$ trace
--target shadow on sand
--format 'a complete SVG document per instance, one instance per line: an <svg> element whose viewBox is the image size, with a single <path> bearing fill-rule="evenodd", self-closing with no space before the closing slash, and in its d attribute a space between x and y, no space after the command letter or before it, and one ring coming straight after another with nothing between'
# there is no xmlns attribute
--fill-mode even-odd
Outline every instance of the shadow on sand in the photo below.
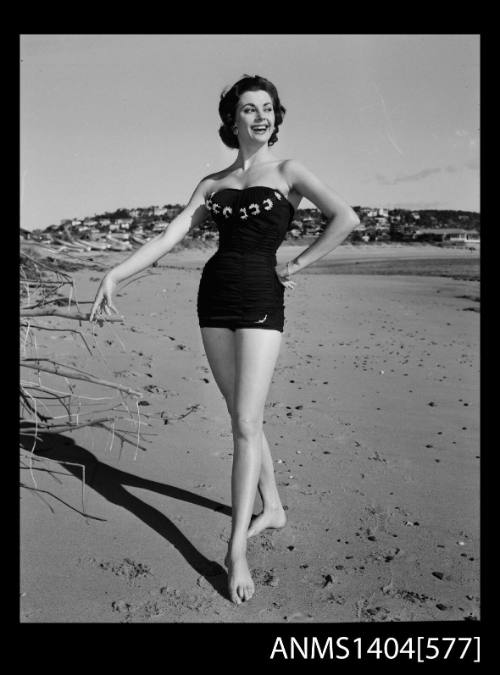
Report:
<svg viewBox="0 0 500 675"><path fill-rule="evenodd" d="M166 496L184 501L219 512L231 517L231 508L223 504L180 488L138 477L132 474L109 466L100 461L88 450L75 444L71 438L59 434L38 432L39 439L34 452L34 456L43 457L58 462L70 462L85 466L86 486L90 487L110 502L126 509L172 544L192 567L199 574L225 599L229 599L227 591L227 573L221 565L208 559L198 551L173 522L165 515L125 490L125 486L147 489ZM80 467L61 463L63 468L82 481L82 472ZM29 448L33 441L32 436L24 436L21 431L21 443ZM100 520L91 516L95 520Z"/></svg>

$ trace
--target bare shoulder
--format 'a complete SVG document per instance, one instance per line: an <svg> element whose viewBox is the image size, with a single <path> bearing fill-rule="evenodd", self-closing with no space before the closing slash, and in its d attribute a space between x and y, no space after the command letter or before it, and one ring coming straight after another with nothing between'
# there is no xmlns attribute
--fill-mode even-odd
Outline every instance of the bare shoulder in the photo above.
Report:
<svg viewBox="0 0 500 675"><path fill-rule="evenodd" d="M279 166L279 170L283 180L288 187L288 192L292 202L295 200L300 201L302 197L306 196L307 188L304 187L315 178L303 163L298 160L293 158L289 158L281 161Z"/></svg>
<svg viewBox="0 0 500 675"><path fill-rule="evenodd" d="M216 173L205 176L201 179L196 186L192 195L190 201L199 202L204 202L210 195L210 194L216 190L216 186L220 178Z"/></svg>
<svg viewBox="0 0 500 675"><path fill-rule="evenodd" d="M283 160L280 165L280 169L284 178L288 183L291 189L294 189L295 184L300 182L302 180L312 177L312 173L303 163L296 159L292 158Z"/></svg>
<svg viewBox="0 0 500 675"><path fill-rule="evenodd" d="M213 191L215 191L221 180L225 178L231 173L232 169L230 166L226 168L209 174L203 177L200 181L197 187L197 191L201 191L207 198Z"/></svg>
<svg viewBox="0 0 500 675"><path fill-rule="evenodd" d="M299 195L306 198L328 217L332 217L336 214L342 212L346 213L354 221L357 217L355 213L343 198L320 178L316 175L301 162L295 159L289 159L282 162L282 173L291 190L295 195Z"/></svg>

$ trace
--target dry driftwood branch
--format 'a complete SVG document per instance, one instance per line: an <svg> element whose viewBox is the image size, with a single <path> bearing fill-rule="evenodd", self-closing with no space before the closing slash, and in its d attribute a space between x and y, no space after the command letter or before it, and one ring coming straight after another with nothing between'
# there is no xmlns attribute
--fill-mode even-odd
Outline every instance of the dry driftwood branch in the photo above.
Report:
<svg viewBox="0 0 500 675"><path fill-rule="evenodd" d="M65 283L67 283L55 280L48 280L30 279L26 278L22 280L23 284L39 288L44 287L51 288L55 286L59 287Z"/></svg>
<svg viewBox="0 0 500 675"><path fill-rule="evenodd" d="M30 358L21 360L21 366L40 371L58 375L71 379L82 380L116 389L142 398L144 393L136 391L129 387L95 377L77 369L74 372L67 367L63 367L50 359L40 358ZM48 362L43 366L40 365L41 362Z"/></svg>
<svg viewBox="0 0 500 675"><path fill-rule="evenodd" d="M116 420L112 417L106 417L108 418L103 418L75 424L71 423L61 424L54 424L47 422L38 422L37 428L41 432L57 432L57 433L69 430L74 430L79 428L97 425L98 426L105 422ZM23 427L23 434L28 435L33 435L34 432L28 427ZM34 421L31 425L35 426Z"/></svg>
<svg viewBox="0 0 500 675"><path fill-rule="evenodd" d="M62 481L58 478L58 474L61 475L68 475L63 472L58 472L47 468L43 468L37 465L36 470L41 473L46 473L58 483L62 485ZM21 464L23 469L28 469L32 468L25 462L21 460ZM38 456L37 460L44 459L46 457L39 458Z"/></svg>
<svg viewBox="0 0 500 675"><path fill-rule="evenodd" d="M78 421L74 423L70 421L63 423L54 422L57 418L46 418L41 421L36 421L24 420L23 432L27 435L32 435L32 432L35 427L41 432L51 431L53 430L58 432L68 430L73 430L78 428L96 425L101 426L107 422L115 422L121 420L135 423L134 418L122 417L107 417L80 422ZM90 412L85 413L67 413L71 417L79 417L96 413ZM151 427L152 425L147 422L143 422L142 425ZM134 432L121 430L125 433L136 433ZM144 435L158 435L154 433Z"/></svg>
<svg viewBox="0 0 500 675"><path fill-rule="evenodd" d="M141 413L138 403L144 394L127 386L106 380L70 365L62 364L47 358L24 358L20 366L37 371L39 382L25 383L21 380L21 417L24 435L34 440L30 455L30 472L32 472L33 451L42 434L71 432L81 428L96 427L112 433L111 446L115 437L121 441L121 449L125 443L135 446L136 454L138 450L147 451L139 442L144 436L141 430ZM51 265L23 252L21 270L22 294L26 301L20 310L21 329L26 331L25 343L31 329L78 333L90 354L95 357L83 335L77 330L31 324L31 317L55 317L80 321L88 321L91 313L81 311L80 305L73 295L75 287L72 277L57 268L57 262ZM95 403L112 398L108 397L95 397L79 395L72 380L80 380L114 389L121 399L128 417L121 415L117 417L118 411L108 405L106 410L80 411L81 399L88 399ZM48 373L62 377L67 384L68 392L44 386L40 381L40 373ZM46 398L64 407L66 415L52 416L47 408L48 415L43 415L37 410ZM113 323L124 323L123 315L99 315L96 322L101 326L106 322ZM115 424L120 419L136 426L133 431L122 430L116 431ZM70 285L67 307L60 301L65 299L58 295L60 287ZM132 414L125 397L134 396L137 412ZM82 506L85 515L84 495L85 470L82 465ZM36 480L31 475L36 488ZM147 422L143 422L147 426L152 426ZM72 302L77 307L72 309Z"/></svg>
<svg viewBox="0 0 500 675"><path fill-rule="evenodd" d="M53 273L61 276L66 279L66 282L72 285L73 281L72 277L68 274L52 267L46 263L31 256L23 251L22 256L34 264L35 266L43 268Z"/></svg>
<svg viewBox="0 0 500 675"><path fill-rule="evenodd" d="M82 339L90 355L93 356L93 354L86 340L81 331L73 329L65 328L58 328L47 326L42 326L33 324L26 322L27 323L22 323L22 327L33 329L43 330L57 332L70 332L78 334Z"/></svg>
<svg viewBox="0 0 500 675"><path fill-rule="evenodd" d="M22 309L20 312L20 318L38 316L52 316L83 321L88 321L90 316L90 312L77 312L61 309L57 307L52 308L47 306L46 307L31 309ZM123 323L124 319L120 316L109 316L100 316L98 321L117 322Z"/></svg>
<svg viewBox="0 0 500 675"><path fill-rule="evenodd" d="M25 390L30 390L49 394L49 396L43 396L37 395L35 400L39 401L48 400L52 402L58 400L66 409L65 400L78 399L79 406L83 405L80 399L85 399L91 402L85 404L87 405L94 405L94 401L104 401L102 400L112 401L115 397L111 396L91 397L71 392L62 392L46 386L41 386L36 383L28 381L23 381L23 386ZM123 395L120 391L119 395ZM68 416L70 413L68 409Z"/></svg>
<svg viewBox="0 0 500 675"><path fill-rule="evenodd" d="M21 399L26 408L32 413L37 415L39 419L43 422L47 422L50 418L42 414L35 409L29 401L28 396L23 390L22 385L20 388L20 393Z"/></svg>
<svg viewBox="0 0 500 675"><path fill-rule="evenodd" d="M113 430L106 426L105 422L115 421L115 418L108 418L103 420L92 420L87 423L77 425L57 426L39 426L38 431L45 433L61 433L67 431L72 431L80 427L93 426L97 426L111 432L123 442L133 445L136 450L139 449L146 452L147 448L139 444L134 440L128 438L123 434L130 433L128 434L136 433L131 431L127 432ZM23 435L30 436L36 436L38 437L34 429L32 430L23 428Z"/></svg>
<svg viewBox="0 0 500 675"><path fill-rule="evenodd" d="M58 401L61 406L66 410L66 414L70 417L71 413L70 407L72 398L76 398L74 394L54 391L38 385L36 383L23 382L22 385L23 390L36 402L41 402L47 411L48 409L44 402L46 400L53 402ZM43 396L37 395L36 397L29 394L27 390L40 391L40 392L49 394L49 396ZM54 419L51 416L50 419Z"/></svg>
<svg viewBox="0 0 500 675"><path fill-rule="evenodd" d="M123 434L115 430L114 435L116 436L122 441L134 446L136 449L140 449L145 452L148 450L146 448L140 445L135 441L132 441L123 436ZM103 428L109 431L113 431L103 424L102 427ZM127 433L133 433L131 432L124 432Z"/></svg>
<svg viewBox="0 0 500 675"><path fill-rule="evenodd" d="M78 513L87 519L97 520L102 522L106 522L105 518L94 516L87 513L84 508L84 503L82 507L82 511L80 511L76 508L59 497L47 490L43 490L39 488L34 488L23 483L20 483L20 486L35 493L39 497L44 501L51 511L54 512L52 508L38 493L43 493L48 495L60 502L72 510Z"/></svg>

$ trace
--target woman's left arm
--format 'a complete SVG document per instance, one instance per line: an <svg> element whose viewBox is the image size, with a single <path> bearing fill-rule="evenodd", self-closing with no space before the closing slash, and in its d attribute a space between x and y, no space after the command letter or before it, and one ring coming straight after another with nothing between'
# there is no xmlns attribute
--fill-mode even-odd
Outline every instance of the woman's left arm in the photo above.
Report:
<svg viewBox="0 0 500 675"><path fill-rule="evenodd" d="M360 222L356 213L344 200L297 160L287 160L282 167L283 175L291 190L310 200L326 217L328 221L324 232L314 242L292 261L287 262L287 271L289 275L298 272L335 249Z"/></svg>

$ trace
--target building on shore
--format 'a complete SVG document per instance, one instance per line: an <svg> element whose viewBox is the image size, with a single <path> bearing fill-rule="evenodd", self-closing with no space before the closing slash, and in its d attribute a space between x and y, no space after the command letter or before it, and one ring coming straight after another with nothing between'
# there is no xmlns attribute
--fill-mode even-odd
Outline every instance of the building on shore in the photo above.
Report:
<svg viewBox="0 0 500 675"><path fill-rule="evenodd" d="M417 241L432 241L451 244L452 245L470 245L474 246L479 245L480 237L478 230L468 230L456 228L442 228L438 229L432 228L421 228L414 231L414 239Z"/></svg>

